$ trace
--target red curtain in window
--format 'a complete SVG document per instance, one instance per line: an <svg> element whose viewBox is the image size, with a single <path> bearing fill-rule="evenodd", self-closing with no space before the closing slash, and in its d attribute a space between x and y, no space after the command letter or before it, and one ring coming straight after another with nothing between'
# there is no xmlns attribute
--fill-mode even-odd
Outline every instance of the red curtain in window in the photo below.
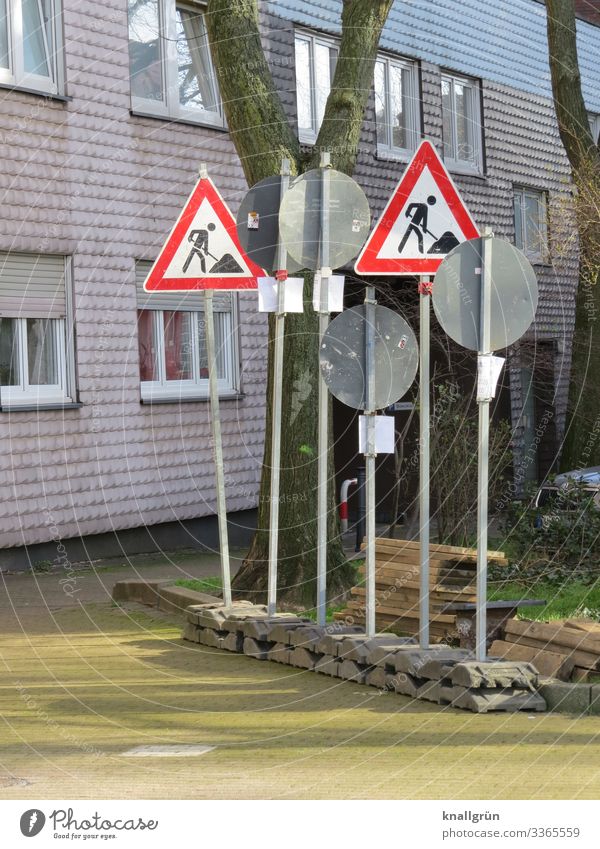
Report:
<svg viewBox="0 0 600 849"><path fill-rule="evenodd" d="M140 381L151 381L156 380L156 363L154 339L153 326L153 311L149 310L138 310L138 343L139 347Z"/></svg>

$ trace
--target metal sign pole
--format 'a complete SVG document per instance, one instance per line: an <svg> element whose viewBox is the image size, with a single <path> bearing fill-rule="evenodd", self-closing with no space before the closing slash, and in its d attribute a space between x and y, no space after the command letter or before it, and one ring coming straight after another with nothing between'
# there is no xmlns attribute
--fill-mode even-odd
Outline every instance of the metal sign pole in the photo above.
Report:
<svg viewBox="0 0 600 849"><path fill-rule="evenodd" d="M225 606L230 606L232 602L228 538L226 504L225 497L225 483L218 388L217 361L216 356L213 305L213 290L206 289L204 293L206 346L209 375L209 390L216 477L217 508L220 548L221 573L223 590L223 599Z"/></svg>
<svg viewBox="0 0 600 849"><path fill-rule="evenodd" d="M375 484L375 463L376 453L375 430L376 425L375 394L375 336L376 300L374 287L368 286L366 290L365 303L365 363L366 379L365 383L366 393L365 403L366 429L366 452L365 456L366 480L366 597L365 628L367 637L374 637L376 629L375 604L375 549L376 527L375 515L376 507Z"/></svg>
<svg viewBox="0 0 600 849"><path fill-rule="evenodd" d="M318 398L318 493L317 542L317 623L323 627L326 622L326 604L328 505L327 500L329 441L328 405L329 400L327 387L321 375L319 379ZM330 153L326 151L321 153L320 167L322 184L321 201L320 254L321 272L319 314L319 347L329 323L328 289L331 274L329 241L330 235L330 170L331 166Z"/></svg>
<svg viewBox="0 0 600 849"><path fill-rule="evenodd" d="M478 486L477 543L476 614L476 660L485 661L487 654L486 638L487 634L487 566L488 544L488 500L489 462L489 419L490 397L487 391L478 397L479 415ZM490 230L486 229L484 237L481 241L482 250L480 322L480 357L489 357L491 353L491 332L492 244Z"/></svg>
<svg viewBox="0 0 600 849"><path fill-rule="evenodd" d="M420 388L419 392L420 422L420 480L419 493L420 547L420 585L419 640L420 648L425 649L429 648L430 636L429 630L430 602L430 583L429 579L430 551L430 322L431 278L421 277L419 287L420 317Z"/></svg>
<svg viewBox="0 0 600 849"><path fill-rule="evenodd" d="M277 266L276 270L278 298L277 309L275 316L273 389L272 408L272 430L271 461L269 539L268 564L268 616L274 615L276 610L277 593L280 481L282 401L283 367L285 327L285 283L287 259L287 251L279 236L277 252ZM290 159L283 159L281 169L280 203L289 186L290 172Z"/></svg>

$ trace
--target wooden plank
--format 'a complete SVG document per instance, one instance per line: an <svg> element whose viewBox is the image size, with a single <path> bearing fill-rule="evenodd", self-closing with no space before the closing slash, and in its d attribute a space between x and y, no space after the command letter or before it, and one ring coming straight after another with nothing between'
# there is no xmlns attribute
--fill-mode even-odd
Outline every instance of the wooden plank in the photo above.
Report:
<svg viewBox="0 0 600 849"><path fill-rule="evenodd" d="M530 646L539 650L551 651L572 657L574 661L575 666L580 666L592 670L599 668L600 660L597 655L573 649L559 644L536 640L529 637L507 633L505 635L505 641L521 645Z"/></svg>
<svg viewBox="0 0 600 849"><path fill-rule="evenodd" d="M436 613L435 615L430 616L430 621L435 622L442 622L452 624L455 622L455 617L450 615ZM382 613L390 615L396 615L399 613L395 609L382 604L383 605L377 605L376 614ZM401 615L405 618L419 620L419 611L415 609L414 613L411 611L403 610ZM352 601L347 604L350 609L355 609L357 608L364 609L364 605L357 601Z"/></svg>
<svg viewBox="0 0 600 849"><path fill-rule="evenodd" d="M416 570L420 570L420 562L411 557L400 554L389 555L376 549L376 561L386 568L397 568L401 566L405 568L411 568ZM440 570L453 572L459 575L463 574L470 577L476 572L476 564L462 563L442 558L430 560L430 569Z"/></svg>
<svg viewBox="0 0 600 849"><path fill-rule="evenodd" d="M398 599L403 602L412 603L418 603L420 596L419 589L402 587L396 588L384 583L381 583L376 580L375 584L377 596L380 597L384 595L391 599ZM440 591L430 592L430 597L434 603L444 604L474 602L476 596L474 591L470 593L449 590L447 591ZM354 590L364 589L364 587L355 587L351 592Z"/></svg>
<svg viewBox="0 0 600 849"><path fill-rule="evenodd" d="M472 581L476 573L476 569L470 570L462 569L457 567L452 564L448 564L444 561L430 564L430 574L441 575L456 579L463 580L463 582ZM376 567L391 573L406 572L417 575L420 575L420 564L411 563L394 560L387 560L376 557ZM364 571L366 567L361 564L358 571Z"/></svg>
<svg viewBox="0 0 600 849"><path fill-rule="evenodd" d="M581 630L589 633L593 635L597 634L600 638L600 623L593 620L581 619L568 619L563 621L563 626L576 630Z"/></svg>
<svg viewBox="0 0 600 849"><path fill-rule="evenodd" d="M549 643L560 644L567 647L600 655L600 639L596 636L579 630L566 628L562 623L545 623L529 620L509 619L505 625L506 633L521 635Z"/></svg>
<svg viewBox="0 0 600 849"><path fill-rule="evenodd" d="M441 556L449 557L455 560L464 560L477 562L477 550L473 548L462 548L458 546L448 545L441 545L437 543L432 543L429 547L429 558L435 559ZM392 553L401 552L420 552L421 548L420 544L418 540L394 540L381 537L375 541L375 548ZM504 565L508 563L503 551L488 551L488 560ZM366 545L363 543L362 548Z"/></svg>
<svg viewBox="0 0 600 849"><path fill-rule="evenodd" d="M509 660L531 662L542 675L568 681L575 665L573 658L554 652L536 649L528 646L497 640L492 643L488 656L505 658Z"/></svg>
<svg viewBox="0 0 600 849"><path fill-rule="evenodd" d="M398 567L382 564L376 561L376 574L381 578L385 578L391 583L399 580L412 579L418 582L420 575L420 570L402 566ZM430 580L434 580L438 583L446 583L452 586L470 586L475 576L473 573L469 578L458 577L444 573L438 573L433 570L430 574ZM359 566L359 574L364 575L366 570Z"/></svg>
<svg viewBox="0 0 600 849"><path fill-rule="evenodd" d="M440 553L444 553L456 556L468 556L477 558L477 550L472 548L468 548L445 545L444 544L430 543L430 555ZM420 551L420 542L417 540L400 540L381 537L376 540L376 546L382 545L390 548L401 549L415 549ZM490 550L488 553L488 559L499 559L506 560L504 552Z"/></svg>

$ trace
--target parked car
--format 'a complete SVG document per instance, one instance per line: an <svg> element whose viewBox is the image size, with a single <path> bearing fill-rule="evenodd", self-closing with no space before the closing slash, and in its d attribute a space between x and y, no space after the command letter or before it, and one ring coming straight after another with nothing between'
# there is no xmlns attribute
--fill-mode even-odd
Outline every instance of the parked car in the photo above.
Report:
<svg viewBox="0 0 600 849"><path fill-rule="evenodd" d="M544 528L553 518L566 517L575 512L582 510L582 497L589 495L590 502L596 510L600 510L600 466L570 471L559 474L551 481L543 484L537 492L533 506L544 510L544 514L535 515L534 528Z"/></svg>

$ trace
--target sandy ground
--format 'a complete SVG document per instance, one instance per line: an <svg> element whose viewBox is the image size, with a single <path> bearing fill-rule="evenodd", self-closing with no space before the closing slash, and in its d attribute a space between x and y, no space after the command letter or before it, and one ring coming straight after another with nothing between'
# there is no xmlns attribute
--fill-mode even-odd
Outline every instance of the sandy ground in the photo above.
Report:
<svg viewBox="0 0 600 849"><path fill-rule="evenodd" d="M89 798L443 798L596 799L600 791L600 718L518 714L480 716L417 702L357 685L182 642L179 623L146 608L124 612L112 605L108 595L114 581L131 572L131 566L114 566L78 575L79 594L68 597L58 575L4 576L0 599L0 797L48 799ZM157 577L216 574L217 559L194 554L172 563L140 559L136 571ZM200 757L128 758L122 754L136 745L196 744L216 747Z"/></svg>

